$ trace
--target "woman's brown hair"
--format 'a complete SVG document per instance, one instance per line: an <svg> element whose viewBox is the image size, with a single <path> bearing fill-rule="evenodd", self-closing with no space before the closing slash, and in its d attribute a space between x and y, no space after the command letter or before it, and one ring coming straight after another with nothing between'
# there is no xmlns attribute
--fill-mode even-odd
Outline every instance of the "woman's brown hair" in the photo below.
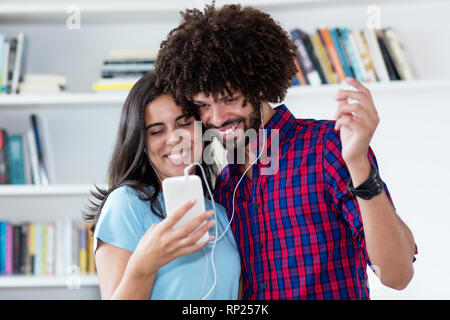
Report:
<svg viewBox="0 0 450 320"><path fill-rule="evenodd" d="M161 191L160 184L156 173L150 163L147 155L144 150L146 145L145 124L145 108L152 101L164 93L155 86L156 78L153 73L148 73L135 83L127 97L123 107L119 124L119 128L113 153L108 168L108 187L104 189L95 186L96 191L91 191L92 196L100 202L89 201L91 205L83 214L85 221L92 224L91 231L94 232L97 223L104 205L110 193L122 186L128 186L135 189L140 199L148 202L153 213L162 219L164 218L164 213L157 199L158 195ZM209 185L211 186L211 179L217 174L217 170L215 166L202 163ZM196 167L195 173L203 179L200 168ZM206 140L204 144L204 148L210 143ZM206 190L205 181L202 189Z"/></svg>

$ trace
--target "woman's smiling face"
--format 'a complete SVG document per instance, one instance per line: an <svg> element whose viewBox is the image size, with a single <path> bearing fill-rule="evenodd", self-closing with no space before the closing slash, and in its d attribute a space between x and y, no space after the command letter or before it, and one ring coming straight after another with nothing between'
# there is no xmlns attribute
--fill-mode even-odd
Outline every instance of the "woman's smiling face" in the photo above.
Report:
<svg viewBox="0 0 450 320"><path fill-rule="evenodd" d="M172 176L180 176L184 174L184 169L191 163L198 162L201 157L202 149L201 128L199 137L195 140L195 118L185 116L182 112L181 108L177 106L171 95L164 94L155 99L146 106L145 111L146 145L147 155L161 179ZM195 168L191 168L192 173Z"/></svg>

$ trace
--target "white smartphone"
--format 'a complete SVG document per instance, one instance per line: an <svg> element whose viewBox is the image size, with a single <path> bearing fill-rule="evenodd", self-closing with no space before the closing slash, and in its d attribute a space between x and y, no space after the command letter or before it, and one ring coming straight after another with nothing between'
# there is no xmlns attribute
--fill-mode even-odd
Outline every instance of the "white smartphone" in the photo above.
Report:
<svg viewBox="0 0 450 320"><path fill-rule="evenodd" d="M169 216L175 212L181 205L194 198L196 199L195 205L185 213L185 214L174 226L175 229L183 226L199 215L205 212L205 204L202 184L200 178L195 175L190 175L186 176L179 176L166 178L162 181L162 185L164 200L167 216ZM206 232L196 243L201 243L207 241L209 238L209 232Z"/></svg>

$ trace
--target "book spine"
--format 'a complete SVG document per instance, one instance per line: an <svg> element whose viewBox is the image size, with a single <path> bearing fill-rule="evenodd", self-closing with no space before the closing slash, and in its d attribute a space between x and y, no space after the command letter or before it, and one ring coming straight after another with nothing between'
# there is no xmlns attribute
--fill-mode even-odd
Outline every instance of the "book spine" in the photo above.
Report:
<svg viewBox="0 0 450 320"><path fill-rule="evenodd" d="M71 219L66 221L64 221L64 274L70 274L73 263L72 250L73 252L73 228Z"/></svg>
<svg viewBox="0 0 450 320"><path fill-rule="evenodd" d="M325 28L319 29L319 31L321 35L325 44L330 60L337 75L338 82L339 82L343 81L346 77L346 75L340 60L336 49L333 43L329 29Z"/></svg>
<svg viewBox="0 0 450 320"><path fill-rule="evenodd" d="M12 79L11 90L12 93L18 93L19 83L20 80L22 75L23 67L23 54L25 42L25 37L23 32L20 32L17 37L17 48L14 63L13 75Z"/></svg>
<svg viewBox="0 0 450 320"><path fill-rule="evenodd" d="M87 227L87 247L88 273L93 274L96 272L95 267L95 258L93 250L93 243L94 239L93 238L93 234L90 230L92 225L90 223Z"/></svg>
<svg viewBox="0 0 450 320"><path fill-rule="evenodd" d="M377 75L380 81L389 81L389 75L384 62L382 55L374 29L365 29L364 34L372 57Z"/></svg>
<svg viewBox="0 0 450 320"><path fill-rule="evenodd" d="M335 47L340 61L344 70L346 78L347 77L352 77L354 76L349 64L346 56L340 41L336 27L332 29L330 29L330 33L334 46Z"/></svg>
<svg viewBox="0 0 450 320"><path fill-rule="evenodd" d="M102 78L106 79L123 78L128 78L132 79L135 78L139 78L146 74L149 71L102 71L101 74Z"/></svg>
<svg viewBox="0 0 450 320"><path fill-rule="evenodd" d="M86 225L82 225L79 229L79 262L80 270L81 274L86 274L88 270L87 257L87 246L86 242L87 238L86 229Z"/></svg>
<svg viewBox="0 0 450 320"><path fill-rule="evenodd" d="M22 233L20 225L13 225L13 274L18 274L20 273L21 263L21 259L22 255L21 250L22 245L21 244L21 237Z"/></svg>
<svg viewBox="0 0 450 320"><path fill-rule="evenodd" d="M9 160L9 166L10 184L25 184L24 164L22 136L20 134L11 135L7 136L7 145Z"/></svg>
<svg viewBox="0 0 450 320"><path fill-rule="evenodd" d="M9 55L7 68L8 70L7 74L6 93L9 94L11 93L13 75L14 69L14 65L17 47L17 38L12 38L8 40L9 44Z"/></svg>
<svg viewBox="0 0 450 320"><path fill-rule="evenodd" d="M32 129L27 130L27 140L28 152L30 160L31 169L32 177L33 184L38 185L42 184L41 183L39 172L39 165L38 156L35 137Z"/></svg>
<svg viewBox="0 0 450 320"><path fill-rule="evenodd" d="M30 246L29 250L30 268L30 274L34 274L35 272L36 267L35 263L36 257L37 234L37 232L36 223L31 223L30 226Z"/></svg>
<svg viewBox="0 0 450 320"><path fill-rule="evenodd" d="M109 71L136 72L146 72L153 71L154 69L154 65L153 63L143 64L127 64L123 63L115 64L117 63L111 64L113 63L109 64L105 64L102 68L102 71Z"/></svg>
<svg viewBox="0 0 450 320"><path fill-rule="evenodd" d="M13 273L13 227L12 225L8 223L6 227L6 249L5 270L5 274L8 275L12 275Z"/></svg>
<svg viewBox="0 0 450 320"><path fill-rule="evenodd" d="M0 129L0 184L8 184L9 182L9 160L7 142L7 134L6 130L2 129Z"/></svg>
<svg viewBox="0 0 450 320"><path fill-rule="evenodd" d="M355 52L350 40L348 32L346 28L339 28L338 31L343 44L344 50L347 54L348 59L355 77L361 82L364 82L364 79L359 67L359 65L356 57L357 53L358 52Z"/></svg>
<svg viewBox="0 0 450 320"><path fill-rule="evenodd" d="M1 88L2 88L3 81L4 59L5 51L5 47L6 39L4 35L0 33L0 93L2 92Z"/></svg>
<svg viewBox="0 0 450 320"><path fill-rule="evenodd" d="M306 33L301 31L302 40L304 44L308 54L313 64L314 68L317 72L319 75L321 82L321 84L327 84L327 80L324 74L324 72L314 49L314 47L309 35Z"/></svg>
<svg viewBox="0 0 450 320"><path fill-rule="evenodd" d="M385 43L383 34L380 30L376 30L375 32L380 49L383 59L385 65L388 72L389 78L391 80L400 80L400 77L398 73Z"/></svg>
<svg viewBox="0 0 450 320"><path fill-rule="evenodd" d="M402 45L401 44L396 33L393 29L388 28L384 30L384 34L388 45L391 49L393 57L398 68L398 71L402 79L407 80L414 80L414 75L410 63L409 63Z"/></svg>
<svg viewBox="0 0 450 320"><path fill-rule="evenodd" d="M34 223L29 223L28 225L27 240L27 248L28 246L27 253L26 261L25 274L28 275L32 275L33 273L34 258L35 252L35 227Z"/></svg>
<svg viewBox="0 0 450 320"><path fill-rule="evenodd" d="M36 223L35 226L35 234L36 232L35 239L35 246L34 267L34 272L33 274L38 276L42 274L42 242L43 244L42 237L42 231L43 227L42 223Z"/></svg>
<svg viewBox="0 0 450 320"><path fill-rule="evenodd" d="M45 274L48 275L54 275L54 255L55 233L55 225L52 223L48 223L47 226L47 230L46 251L46 265L45 263L46 270Z"/></svg>
<svg viewBox="0 0 450 320"><path fill-rule="evenodd" d="M7 222L3 221L0 221L0 274L5 274L6 272L6 239L7 233L6 235Z"/></svg>
<svg viewBox="0 0 450 320"><path fill-rule="evenodd" d="M5 40L3 54L3 58L0 62L3 66L2 75L2 83L0 89L1 93L3 94L7 93L8 81L8 76L9 68L8 70L9 61L10 49L10 45L9 41Z"/></svg>
<svg viewBox="0 0 450 320"><path fill-rule="evenodd" d="M20 249L21 254L19 272L21 274L26 274L26 268L28 256L28 248L29 250L28 241L28 234L29 224L24 222L21 226L21 241L20 243L21 247L21 251Z"/></svg>
<svg viewBox="0 0 450 320"><path fill-rule="evenodd" d="M326 78L327 83L333 84L337 83L329 60L327 55L323 44L318 33L317 32L312 35L311 36L312 43L317 56L322 67L322 69Z"/></svg>
<svg viewBox="0 0 450 320"><path fill-rule="evenodd" d="M307 85L308 83L308 82L300 65L297 59L294 59L294 63L297 69L297 77L300 83L300 85Z"/></svg>
<svg viewBox="0 0 450 320"><path fill-rule="evenodd" d="M371 80L369 77L362 59L362 56L358 46L353 32L346 30L347 31L347 35L351 49L354 54L354 58L356 59L356 63L363 82L371 82Z"/></svg>
<svg viewBox="0 0 450 320"><path fill-rule="evenodd" d="M297 29L291 31L291 36L295 45L297 46L297 54L300 63L303 67L306 72L306 76L308 80L311 85L320 85L321 83L320 77L317 71L314 67L313 63L308 54L307 50L303 41L301 32Z"/></svg>
<svg viewBox="0 0 450 320"><path fill-rule="evenodd" d="M38 124L37 117L34 113L30 116L31 122L31 124L35 138L37 152L38 160L39 175L41 184L44 185L48 185L49 183L48 177L44 162L43 150L42 145L43 147L42 141L42 137Z"/></svg>
<svg viewBox="0 0 450 320"><path fill-rule="evenodd" d="M379 80L375 69L372 57L370 52L363 32L354 30L353 33L360 52L361 57L365 67L365 69L369 78L371 82L375 82Z"/></svg>

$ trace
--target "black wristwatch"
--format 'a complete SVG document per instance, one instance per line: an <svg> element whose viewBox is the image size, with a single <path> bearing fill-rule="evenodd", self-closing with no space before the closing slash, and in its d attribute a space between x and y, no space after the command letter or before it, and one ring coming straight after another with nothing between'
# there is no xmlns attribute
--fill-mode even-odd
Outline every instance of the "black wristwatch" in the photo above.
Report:
<svg viewBox="0 0 450 320"><path fill-rule="evenodd" d="M369 178L355 189L352 182L348 183L347 188L351 196L356 196L361 198L365 200L369 200L375 196L381 193L383 189L383 183L375 167L371 164L371 170Z"/></svg>

